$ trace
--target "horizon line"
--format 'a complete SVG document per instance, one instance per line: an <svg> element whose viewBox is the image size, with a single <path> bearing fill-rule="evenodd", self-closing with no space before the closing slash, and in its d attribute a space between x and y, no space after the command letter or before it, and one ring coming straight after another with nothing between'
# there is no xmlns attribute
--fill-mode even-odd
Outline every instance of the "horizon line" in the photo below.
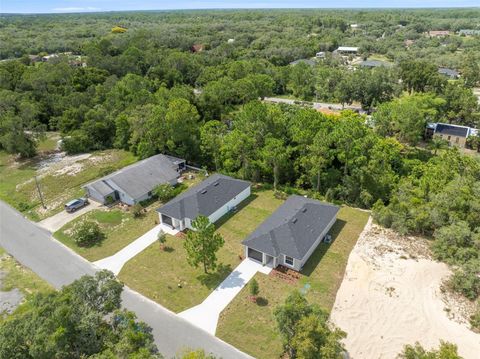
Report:
<svg viewBox="0 0 480 359"><path fill-rule="evenodd" d="M103 10L99 9L80 11L62 11L40 12L0 12L0 16L5 15L53 15L76 14L114 13L123 12L153 12L157 11L161 12L176 11L210 11L239 10L360 10L364 11L375 10L440 10L463 9L480 9L480 6L440 6L406 7L329 7L320 7L307 6L303 7L249 7L215 8L180 8L148 9L135 9L113 10Z"/></svg>

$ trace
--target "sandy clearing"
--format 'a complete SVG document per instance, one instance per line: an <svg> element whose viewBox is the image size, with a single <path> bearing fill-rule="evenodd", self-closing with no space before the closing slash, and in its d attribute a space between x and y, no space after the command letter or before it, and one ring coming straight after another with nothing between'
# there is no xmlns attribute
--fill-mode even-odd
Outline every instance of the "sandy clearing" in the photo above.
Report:
<svg viewBox="0 0 480 359"><path fill-rule="evenodd" d="M350 255L344 279L338 292L330 320L349 334L344 342L351 357L357 359L395 358L405 344L412 344L417 341L427 348L438 347L440 339L458 344L458 352L466 359L478 359L480 351L480 335L470 331L467 325L456 322L448 317L440 288L443 281L450 275L451 271L445 264L433 261L428 255L428 249L414 248L422 246L417 239L398 236L369 222Z"/></svg>

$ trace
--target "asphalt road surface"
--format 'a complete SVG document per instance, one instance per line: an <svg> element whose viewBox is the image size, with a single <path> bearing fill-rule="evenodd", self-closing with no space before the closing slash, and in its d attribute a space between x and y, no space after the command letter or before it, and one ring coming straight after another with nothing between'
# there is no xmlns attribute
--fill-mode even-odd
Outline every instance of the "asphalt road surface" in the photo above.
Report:
<svg viewBox="0 0 480 359"><path fill-rule="evenodd" d="M0 246L21 263L32 270L45 280L57 288L70 283L85 274L93 274L99 269L51 237L51 233L26 219L19 213L0 200ZM152 327L157 346L162 354L168 358L189 348L194 349L200 348L221 358L228 359L252 358L203 330L195 326L159 305L130 289L125 287L122 297L124 307L136 313L137 317Z"/></svg>

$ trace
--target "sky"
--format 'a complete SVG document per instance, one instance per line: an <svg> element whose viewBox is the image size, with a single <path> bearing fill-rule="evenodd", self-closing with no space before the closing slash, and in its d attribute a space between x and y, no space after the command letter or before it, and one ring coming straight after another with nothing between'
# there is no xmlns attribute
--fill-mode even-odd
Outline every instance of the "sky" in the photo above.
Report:
<svg viewBox="0 0 480 359"><path fill-rule="evenodd" d="M480 0L474 0L352 0L262 0L258 1L250 0L210 0L204 1L174 0L74 0L0 0L0 13L58 13L81 12L113 11L128 10L158 10L181 9L256 8L382 8L386 7L393 8L415 8L462 7L480 7Z"/></svg>

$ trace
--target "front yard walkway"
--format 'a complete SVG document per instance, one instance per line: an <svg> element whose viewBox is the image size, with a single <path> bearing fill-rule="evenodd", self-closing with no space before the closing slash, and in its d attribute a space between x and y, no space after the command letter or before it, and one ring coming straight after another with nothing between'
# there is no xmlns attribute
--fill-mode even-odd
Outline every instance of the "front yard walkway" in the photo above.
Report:
<svg viewBox="0 0 480 359"><path fill-rule="evenodd" d="M97 267L110 270L116 275L118 275L125 263L137 255L156 241L160 230L168 234L175 235L179 232L161 224L160 224L155 227L131 243L115 254L111 256L95 262L94 263Z"/></svg>
<svg viewBox="0 0 480 359"><path fill-rule="evenodd" d="M257 272L261 272L265 274L269 274L272 268L263 265L247 258L240 263L235 269L208 297L200 304L180 313L179 316L212 334L215 335L218 320L220 314L223 310L235 297L248 282Z"/></svg>
<svg viewBox="0 0 480 359"><path fill-rule="evenodd" d="M72 213L69 213L64 210L58 213L39 222L38 223L39 226L46 229L51 232L55 232L74 219L79 217L86 213L87 213L93 210L98 209L102 206L99 202L91 201L88 205Z"/></svg>

